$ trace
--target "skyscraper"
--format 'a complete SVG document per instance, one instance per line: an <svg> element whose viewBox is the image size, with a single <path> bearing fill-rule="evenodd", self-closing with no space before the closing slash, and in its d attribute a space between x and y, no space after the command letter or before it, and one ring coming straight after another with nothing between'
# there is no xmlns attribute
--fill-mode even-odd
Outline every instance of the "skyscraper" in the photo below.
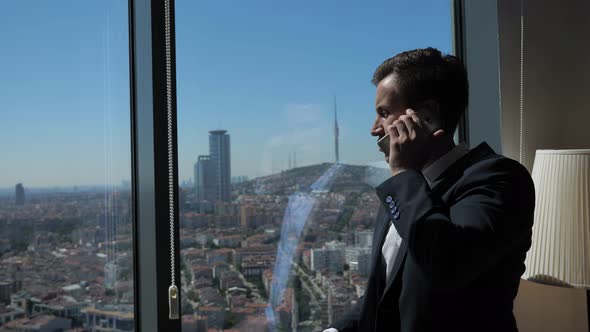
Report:
<svg viewBox="0 0 590 332"><path fill-rule="evenodd" d="M209 201L215 201L215 182L213 176L212 164L209 155L199 155L197 161L194 166L194 185L195 193L199 202L206 200Z"/></svg>
<svg viewBox="0 0 590 332"><path fill-rule="evenodd" d="M339 129L337 119L337 113L336 98L334 95L334 117L335 115L334 122L334 128L335 148L335 162L338 163L339 161Z"/></svg>
<svg viewBox="0 0 590 332"><path fill-rule="evenodd" d="M15 187L15 203L17 206L21 206L24 205L25 201L25 195L24 188L22 184L23 183L18 183Z"/></svg>
<svg viewBox="0 0 590 332"><path fill-rule="evenodd" d="M230 189L231 181L230 145L230 137L226 130L215 130L210 131L209 142L209 147L210 159L212 166L212 173L214 181L215 192L214 194L215 200L230 201L231 197Z"/></svg>
<svg viewBox="0 0 590 332"><path fill-rule="evenodd" d="M220 201L230 201L231 197L230 187L231 183L230 143L230 137L226 130L215 130L210 131L209 142L209 155L200 155L194 167L195 191L198 202L205 201L213 202Z"/></svg>

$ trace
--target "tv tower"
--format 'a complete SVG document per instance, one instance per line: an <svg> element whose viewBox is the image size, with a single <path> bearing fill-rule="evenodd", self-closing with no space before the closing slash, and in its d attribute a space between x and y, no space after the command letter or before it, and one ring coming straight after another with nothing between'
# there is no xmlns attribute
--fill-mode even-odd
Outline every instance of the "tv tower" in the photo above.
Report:
<svg viewBox="0 0 590 332"><path fill-rule="evenodd" d="M334 117L335 115L334 122L334 129L335 149L335 162L338 163L339 161L339 129L337 119L337 111L336 96L334 96Z"/></svg>

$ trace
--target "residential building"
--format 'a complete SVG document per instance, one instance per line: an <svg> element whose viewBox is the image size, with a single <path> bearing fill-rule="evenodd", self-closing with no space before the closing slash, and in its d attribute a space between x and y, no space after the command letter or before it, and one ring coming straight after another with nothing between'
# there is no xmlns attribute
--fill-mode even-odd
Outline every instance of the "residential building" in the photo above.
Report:
<svg viewBox="0 0 590 332"><path fill-rule="evenodd" d="M345 247L345 262L347 263L351 271L359 271L360 274L364 276L368 276L370 267L371 253L371 247Z"/></svg>
<svg viewBox="0 0 590 332"><path fill-rule="evenodd" d="M311 249L311 270L316 271L326 269L333 272L339 272L343 270L345 261L345 244L341 242L333 241L325 244L324 247L317 249Z"/></svg>
<svg viewBox="0 0 590 332"><path fill-rule="evenodd" d="M373 232L372 228L368 230L357 231L354 233L355 237L355 246L362 247L372 247Z"/></svg>
<svg viewBox="0 0 590 332"><path fill-rule="evenodd" d="M40 315L35 317L27 318L23 318L14 320L7 323L3 326L3 331L32 332L48 332L63 331L67 330L71 328L71 322L69 319L47 315Z"/></svg>
<svg viewBox="0 0 590 332"><path fill-rule="evenodd" d="M2 304L0 304L0 326L10 321L26 317L25 316L25 312L23 309L16 307L10 306L6 306Z"/></svg>
<svg viewBox="0 0 590 332"><path fill-rule="evenodd" d="M85 318L85 327L91 332L97 332L106 329L110 329L114 331L134 331L134 313L132 305L104 305L104 306L82 309L81 311Z"/></svg>

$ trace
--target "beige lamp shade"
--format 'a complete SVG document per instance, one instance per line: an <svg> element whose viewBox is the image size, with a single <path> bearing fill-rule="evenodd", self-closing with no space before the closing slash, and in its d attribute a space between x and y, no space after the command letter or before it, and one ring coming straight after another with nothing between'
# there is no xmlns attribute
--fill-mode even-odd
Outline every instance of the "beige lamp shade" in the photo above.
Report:
<svg viewBox="0 0 590 332"><path fill-rule="evenodd" d="M531 249L527 252L525 278L531 280L553 284L566 286L590 288L590 149L582 150L537 150L533 168L532 177L535 185L536 201Z"/></svg>

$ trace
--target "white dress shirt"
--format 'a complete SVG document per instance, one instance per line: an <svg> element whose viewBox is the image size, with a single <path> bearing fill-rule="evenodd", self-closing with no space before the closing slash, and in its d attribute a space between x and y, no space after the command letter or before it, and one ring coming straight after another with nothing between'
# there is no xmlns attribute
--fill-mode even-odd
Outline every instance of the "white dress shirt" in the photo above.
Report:
<svg viewBox="0 0 590 332"><path fill-rule="evenodd" d="M432 188L438 177L454 163L468 153L470 149L463 143L456 146L429 166L422 172L429 186ZM393 224L390 226L382 248L382 253L386 266L386 280L388 279L394 264L398 252L401 245L402 240ZM330 328L323 331L324 332L338 332L338 330L334 328Z"/></svg>

